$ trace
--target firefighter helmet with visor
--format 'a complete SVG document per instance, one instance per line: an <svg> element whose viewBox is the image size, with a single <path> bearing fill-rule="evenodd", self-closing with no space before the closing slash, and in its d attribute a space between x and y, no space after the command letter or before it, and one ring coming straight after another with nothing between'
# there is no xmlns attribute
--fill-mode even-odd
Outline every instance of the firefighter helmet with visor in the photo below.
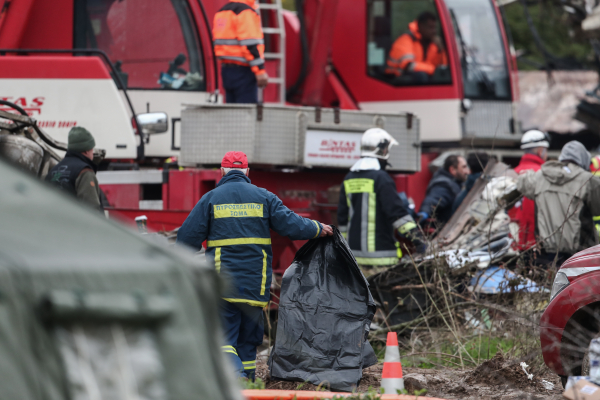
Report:
<svg viewBox="0 0 600 400"><path fill-rule="evenodd" d="M371 128L365 131L361 139L361 157L373 157L384 160L388 160L390 155L389 152L390 148L394 145L398 145L398 142L386 131L380 128Z"/></svg>
<svg viewBox="0 0 600 400"><path fill-rule="evenodd" d="M521 144L520 149L529 149L539 147L550 148L550 139L547 133L545 133L539 130L530 130L525 132L521 140Z"/></svg>

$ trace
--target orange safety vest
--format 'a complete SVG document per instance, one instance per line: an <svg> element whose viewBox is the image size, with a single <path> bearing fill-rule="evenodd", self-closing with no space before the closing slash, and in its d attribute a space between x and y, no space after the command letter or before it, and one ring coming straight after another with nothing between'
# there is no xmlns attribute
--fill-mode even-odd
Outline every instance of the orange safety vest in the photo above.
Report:
<svg viewBox="0 0 600 400"><path fill-rule="evenodd" d="M437 66L447 65L447 58L445 52L438 48L434 43L430 43L425 54L421 40L421 35L418 29L417 21L414 21L409 24L409 32L402 35L394 42L388 57L387 64L386 73L400 76L404 71L413 72L424 72L432 76Z"/></svg>
<svg viewBox="0 0 600 400"><path fill-rule="evenodd" d="M214 15L213 34L215 53L222 63L231 63L250 67L255 74L264 73L264 43L260 17L255 0L231 0Z"/></svg>

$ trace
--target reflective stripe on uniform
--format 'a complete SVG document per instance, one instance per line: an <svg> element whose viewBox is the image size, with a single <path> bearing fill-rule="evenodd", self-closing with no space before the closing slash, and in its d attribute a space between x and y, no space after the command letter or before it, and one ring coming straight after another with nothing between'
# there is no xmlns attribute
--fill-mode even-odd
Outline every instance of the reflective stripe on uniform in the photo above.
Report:
<svg viewBox="0 0 600 400"><path fill-rule="evenodd" d="M227 345L223 346L220 347L222 347L222 351L226 353L231 353L236 355L236 356L238 355L236 350L233 346Z"/></svg>
<svg viewBox="0 0 600 400"><path fill-rule="evenodd" d="M393 257L397 254L397 250L383 250L372 252L353 250L352 251L353 255L357 258L386 258Z"/></svg>
<svg viewBox="0 0 600 400"><path fill-rule="evenodd" d="M417 226L415 222L413 221L409 222L408 222L399 227L399 231L401 234L405 234L410 231L416 228Z"/></svg>
<svg viewBox="0 0 600 400"><path fill-rule="evenodd" d="M264 60L260 58L258 58L249 62L249 65L252 66L258 66L264 64Z"/></svg>
<svg viewBox="0 0 600 400"><path fill-rule="evenodd" d="M215 250L215 268L217 273L220 273L221 265L221 248L219 247L218 246Z"/></svg>
<svg viewBox="0 0 600 400"><path fill-rule="evenodd" d="M244 57L228 56L218 56L219 59L223 60L227 60L234 61L246 64L247 65L248 63L248 59L247 61Z"/></svg>
<svg viewBox="0 0 600 400"><path fill-rule="evenodd" d="M245 39L239 41L239 45L246 46L250 46L255 45L264 44L264 40L262 39Z"/></svg>
<svg viewBox="0 0 600 400"><path fill-rule="evenodd" d="M249 305L263 308L267 306L268 302L264 302L252 300L245 299L227 298L223 298L223 300L224 300L231 303L244 303Z"/></svg>
<svg viewBox="0 0 600 400"><path fill-rule="evenodd" d="M262 274L261 289L260 294L261 296L265 294L265 289L267 278L267 254L264 249L263 251L262 249L263 257L263 263Z"/></svg>
<svg viewBox="0 0 600 400"><path fill-rule="evenodd" d="M593 221L600 221L600 216L593 216Z"/></svg>
<svg viewBox="0 0 600 400"><path fill-rule="evenodd" d="M236 39L216 39L213 41L214 45L238 45L240 44L238 40Z"/></svg>
<svg viewBox="0 0 600 400"><path fill-rule="evenodd" d="M409 214L408 214L403 217L398 219L399 220L394 221L392 225L394 229L395 230L399 228L408 222L414 222L414 221L413 217Z"/></svg>
<svg viewBox="0 0 600 400"><path fill-rule="evenodd" d="M270 245L272 240L269 238L238 238L236 239L231 239L211 240L207 241L207 247L217 247L226 246L247 244Z"/></svg>
<svg viewBox="0 0 600 400"><path fill-rule="evenodd" d="M356 260L359 265L378 265L376 266L385 265L394 265L398 263L398 258L396 255L395 257L381 258L370 258L356 257Z"/></svg>
<svg viewBox="0 0 600 400"><path fill-rule="evenodd" d="M252 360L254 361L242 361L242 362L244 369L244 370L255 369L256 369L256 360Z"/></svg>
<svg viewBox="0 0 600 400"><path fill-rule="evenodd" d="M397 255L396 255L398 259L402 258L403 256L403 255L402 251L400 247L400 243L398 242L395 243L395 244L397 248Z"/></svg>
<svg viewBox="0 0 600 400"><path fill-rule="evenodd" d="M317 234L313 237L316 238L320 235L321 231L321 227L320 227L318 222L314 220L312 220L315 224L317 228Z"/></svg>
<svg viewBox="0 0 600 400"><path fill-rule="evenodd" d="M234 39L215 39L214 41L214 45L233 45L250 46L255 45L264 44L264 40L262 39L246 39L242 40Z"/></svg>
<svg viewBox="0 0 600 400"><path fill-rule="evenodd" d="M376 220L376 193L368 193L368 218L367 241L367 249L370 253L375 251Z"/></svg>

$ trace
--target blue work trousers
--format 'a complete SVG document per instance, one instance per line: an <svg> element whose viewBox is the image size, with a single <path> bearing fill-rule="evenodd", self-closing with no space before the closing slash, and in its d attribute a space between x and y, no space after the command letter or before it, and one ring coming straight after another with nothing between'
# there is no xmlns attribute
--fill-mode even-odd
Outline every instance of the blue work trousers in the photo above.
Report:
<svg viewBox="0 0 600 400"><path fill-rule="evenodd" d="M250 67L232 64L224 64L221 69L223 85L225 89L226 103L258 103L258 89L256 77Z"/></svg>
<svg viewBox="0 0 600 400"><path fill-rule="evenodd" d="M264 332L263 311L261 307L252 306L242 303L232 303L221 299L219 308L225 335L225 346L223 346L223 350L231 359L238 376L247 378L254 381L255 377L257 347L262 344Z"/></svg>

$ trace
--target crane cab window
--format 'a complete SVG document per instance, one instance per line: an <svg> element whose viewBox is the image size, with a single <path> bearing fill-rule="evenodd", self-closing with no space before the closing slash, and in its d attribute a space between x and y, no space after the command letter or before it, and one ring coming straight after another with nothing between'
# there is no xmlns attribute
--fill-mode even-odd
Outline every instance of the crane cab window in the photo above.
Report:
<svg viewBox="0 0 600 400"><path fill-rule="evenodd" d="M368 16L367 65L368 75L395 86L430 85L447 84L451 83L446 46L441 30L438 13L433 0L368 0Z"/></svg>
<svg viewBox="0 0 600 400"><path fill-rule="evenodd" d="M508 67L502 38L499 26L499 22L491 1L467 0L447 0L446 2L451 16L461 63L463 75L465 97L473 99L498 99L508 100L511 96Z"/></svg>
<svg viewBox="0 0 600 400"><path fill-rule="evenodd" d="M185 0L75 0L74 47L99 49L105 52L117 69L122 82L130 89L205 90L204 75L201 52L188 4Z"/></svg>

